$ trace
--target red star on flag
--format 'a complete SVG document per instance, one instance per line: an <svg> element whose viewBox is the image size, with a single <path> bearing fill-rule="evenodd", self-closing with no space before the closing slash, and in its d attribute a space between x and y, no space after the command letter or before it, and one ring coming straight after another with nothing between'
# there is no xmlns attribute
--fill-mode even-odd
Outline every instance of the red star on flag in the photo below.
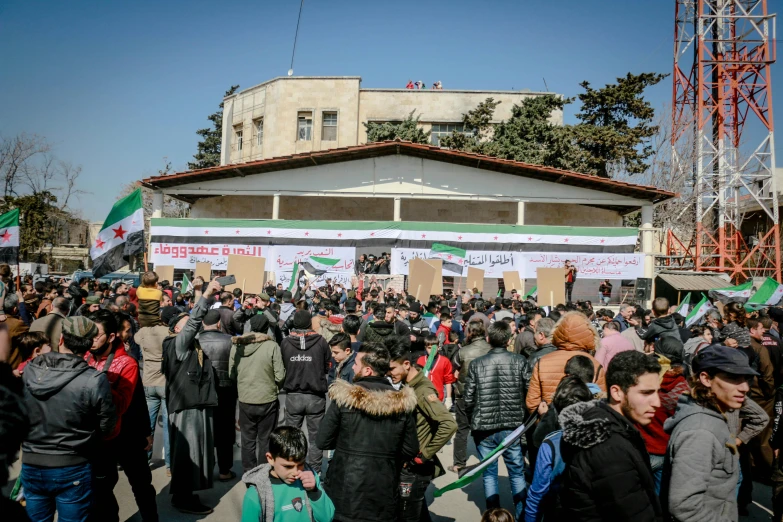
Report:
<svg viewBox="0 0 783 522"><path fill-rule="evenodd" d="M464 237L461 235L459 237L458 235L458 240L460 240Z"/></svg>
<svg viewBox="0 0 783 522"><path fill-rule="evenodd" d="M531 235L529 238L528 236L528 241L532 241L533 239Z"/></svg>
<svg viewBox="0 0 783 522"><path fill-rule="evenodd" d="M105 242L101 240L101 239L99 236L96 240L95 245L96 248L103 249Z"/></svg>
<svg viewBox="0 0 783 522"><path fill-rule="evenodd" d="M342 237L342 233L338 233L337 236L338 238Z"/></svg>
<svg viewBox="0 0 783 522"><path fill-rule="evenodd" d="M494 240L498 240L498 236L494 236Z"/></svg>
<svg viewBox="0 0 783 522"><path fill-rule="evenodd" d="M271 230L268 230L267 233L269 235L271 235Z"/></svg>
<svg viewBox="0 0 783 522"><path fill-rule="evenodd" d="M305 236L309 236L309 232L305 232L304 234Z"/></svg>
<svg viewBox="0 0 783 522"><path fill-rule="evenodd" d="M421 236L422 238L426 238L426 234L422 234Z"/></svg>
<svg viewBox="0 0 783 522"><path fill-rule="evenodd" d="M452 260L452 255L448 255L447 258L448 260Z"/></svg>
<svg viewBox="0 0 783 522"><path fill-rule="evenodd" d="M604 244L602 243L605 243L605 239L601 239L600 242L600 243Z"/></svg>
<svg viewBox="0 0 783 522"><path fill-rule="evenodd" d="M205 229L204 234L209 234L209 232L210 231L206 230Z"/></svg>
<svg viewBox="0 0 783 522"><path fill-rule="evenodd" d="M375 235L375 232L371 232L370 235L372 237L376 236Z"/></svg>
<svg viewBox="0 0 783 522"><path fill-rule="evenodd" d="M564 242L568 243L566 242L569 242L569 240L570 239L566 238L565 237Z"/></svg>
<svg viewBox="0 0 783 522"><path fill-rule="evenodd" d="M240 230L236 230L235 234L236 232L236 234L240 234Z"/></svg>
<svg viewBox="0 0 783 522"><path fill-rule="evenodd" d="M112 230L115 234L114 238L117 238L124 239L124 235L128 232L125 229L124 231L121 224L117 229L112 229Z"/></svg>
<svg viewBox="0 0 783 522"><path fill-rule="evenodd" d="M1 236L0 234L0 238L2 238L2 243L6 243L9 242L12 235L7 231L9 230L5 230Z"/></svg>

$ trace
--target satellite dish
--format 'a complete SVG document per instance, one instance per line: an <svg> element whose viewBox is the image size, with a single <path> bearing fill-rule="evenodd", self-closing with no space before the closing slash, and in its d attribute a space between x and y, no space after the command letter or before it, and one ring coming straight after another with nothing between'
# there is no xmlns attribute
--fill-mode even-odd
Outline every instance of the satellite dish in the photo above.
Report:
<svg viewBox="0 0 783 522"><path fill-rule="evenodd" d="M289 69L288 72L288 76L292 76L294 71L292 70L294 69Z"/></svg>

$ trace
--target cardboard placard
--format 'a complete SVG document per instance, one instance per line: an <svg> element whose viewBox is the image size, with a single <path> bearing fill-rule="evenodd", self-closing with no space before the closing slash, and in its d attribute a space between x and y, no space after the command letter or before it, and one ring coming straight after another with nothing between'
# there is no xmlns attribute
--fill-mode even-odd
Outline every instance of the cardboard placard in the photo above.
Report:
<svg viewBox="0 0 783 522"><path fill-rule="evenodd" d="M472 267L468 267L467 276L467 289L471 291L475 288L480 292L483 292L484 286L484 275L485 271L482 269Z"/></svg>
<svg viewBox="0 0 783 522"><path fill-rule="evenodd" d="M431 293L436 275L436 268L419 258L410 260L409 266L408 287L408 293L413 296L421 303L428 303Z"/></svg>
<svg viewBox="0 0 783 522"><path fill-rule="evenodd" d="M503 276L505 291L510 293L511 290L515 290L524 294L524 288L518 271L504 271Z"/></svg>
<svg viewBox="0 0 783 522"><path fill-rule="evenodd" d="M155 266L155 270L154 270L158 277L158 282L169 281L173 286L174 282L174 265L161 265L159 266Z"/></svg>
<svg viewBox="0 0 783 522"><path fill-rule="evenodd" d="M430 295L443 295L443 274L442 267L443 263L442 259L426 259L425 262L436 269L435 277L433 281L432 291L431 289Z"/></svg>
<svg viewBox="0 0 783 522"><path fill-rule="evenodd" d="M194 277L201 277L205 282L209 282L211 279L211 274L212 266L210 262L197 262Z"/></svg>
<svg viewBox="0 0 783 522"><path fill-rule="evenodd" d="M538 292L537 302L539 306L554 306L565 303L565 268L537 268L537 294Z"/></svg>
<svg viewBox="0 0 783 522"><path fill-rule="evenodd" d="M264 292L264 281L265 259L260 257L229 254L228 259L228 266L227 275L234 275L236 279L236 284L232 285L228 285L223 289L229 292L236 288L240 288L244 294L252 294L256 295Z"/></svg>

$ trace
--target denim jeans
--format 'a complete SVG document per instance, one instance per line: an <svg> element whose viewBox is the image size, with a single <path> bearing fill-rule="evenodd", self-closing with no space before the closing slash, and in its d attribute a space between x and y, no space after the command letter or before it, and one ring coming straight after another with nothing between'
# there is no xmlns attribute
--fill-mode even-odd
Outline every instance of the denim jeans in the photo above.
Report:
<svg viewBox="0 0 783 522"><path fill-rule="evenodd" d="M22 464L21 478L25 493L27 514L33 522L52 522L56 510L59 522L83 522L87 520L91 510L93 500L92 483L92 471L89 462L79 465L56 468L47 468Z"/></svg>
<svg viewBox="0 0 783 522"><path fill-rule="evenodd" d="M515 520L520 520L523 513L526 484L524 474L525 469L521 443L519 439L502 453L502 457L507 468L515 507ZM488 432L474 431L473 436L481 460L491 453L513 430L501 430ZM486 468L483 474L483 483L487 510L499 506L498 461L496 460Z"/></svg>
<svg viewBox="0 0 783 522"><path fill-rule="evenodd" d="M156 424L159 411L163 420L163 437L165 464L167 469L170 469L170 449L169 440L168 417L165 392L165 386L144 386L145 397L150 417L150 423L153 436L156 430ZM147 453L148 461L152 459L152 448Z"/></svg>
<svg viewBox="0 0 783 522"><path fill-rule="evenodd" d="M665 456L661 455L656 455L650 454L649 457L654 480L654 484L656 495L660 496L661 483L663 471L665 460Z"/></svg>

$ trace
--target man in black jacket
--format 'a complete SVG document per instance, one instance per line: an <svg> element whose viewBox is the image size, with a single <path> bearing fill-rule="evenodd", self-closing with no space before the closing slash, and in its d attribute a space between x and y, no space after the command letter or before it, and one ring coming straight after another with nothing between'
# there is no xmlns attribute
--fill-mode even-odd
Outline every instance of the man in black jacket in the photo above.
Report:
<svg viewBox="0 0 783 522"><path fill-rule="evenodd" d="M561 502L569 521L597 521L601 520L642 522L663 520L649 460L644 441L633 423L644 426L651 424L656 408L661 407L658 392L660 366L656 359L636 351L626 351L615 356L610 362L606 375L608 401L597 400L566 407L558 416L562 429L561 455L566 465L561 492Z"/></svg>
<svg viewBox="0 0 783 522"><path fill-rule="evenodd" d="M283 389L286 393L285 408L285 425L300 429L306 420L309 440L315 440L326 409L327 376L331 359L331 350L325 338L311 330L312 318L307 310L297 310L293 316L293 326L288 337L284 339L280 347L286 373ZM323 453L315 444L311 444L308 453L308 464L315 472L320 473Z"/></svg>
<svg viewBox="0 0 783 522"><path fill-rule="evenodd" d="M22 446L22 465L21 478L25 491L28 513L32 520L50 519L55 509L59 510L60 519L83 520L90 514L93 497L91 460L101 457L95 454L95 440L113 433L117 420L109 383L106 374L91 368L83 358L92 346L99 329L92 321L84 317L63 318L59 352L46 353L32 360L26 367L23 375L25 403L30 416L31 431Z"/></svg>
<svg viewBox="0 0 783 522"><path fill-rule="evenodd" d="M527 363L524 357L507 350L512 335L510 326L503 320L490 325L487 338L492 349L485 355L473 360L470 364L464 390L465 409L471 423L471 430L480 458L484 459L514 430L525 422L525 408L519 406L524 404L526 397L526 388L523 376L527 371ZM508 471L516 514L515 521L521 518L526 487L521 443L518 439L503 452L503 459ZM487 509L500 507L498 484L498 464L496 460L483 473L484 489Z"/></svg>
<svg viewBox="0 0 783 522"><path fill-rule="evenodd" d="M316 444L320 450L336 450L327 471L323 487L335 505L335 520L387 522L397 520L401 465L416 457L419 452L416 424L417 397L412 388L406 386L396 392L384 375L390 370L390 356L387 348L377 345L366 345L356 356L354 364L354 385L342 380L336 380L329 391L331 402L316 439Z"/></svg>
<svg viewBox="0 0 783 522"><path fill-rule="evenodd" d="M216 388L218 401L218 405L214 412L214 441L217 457L220 481L228 481L236 476L231 469L233 464L233 450L236 439L236 432L235 427L236 421L237 387L229 377L229 360L232 343L232 337L222 331L224 315L220 309L213 309L208 311L203 320L203 329L197 338L200 345L204 352L210 359L217 378ZM232 294L224 291L223 296Z"/></svg>

